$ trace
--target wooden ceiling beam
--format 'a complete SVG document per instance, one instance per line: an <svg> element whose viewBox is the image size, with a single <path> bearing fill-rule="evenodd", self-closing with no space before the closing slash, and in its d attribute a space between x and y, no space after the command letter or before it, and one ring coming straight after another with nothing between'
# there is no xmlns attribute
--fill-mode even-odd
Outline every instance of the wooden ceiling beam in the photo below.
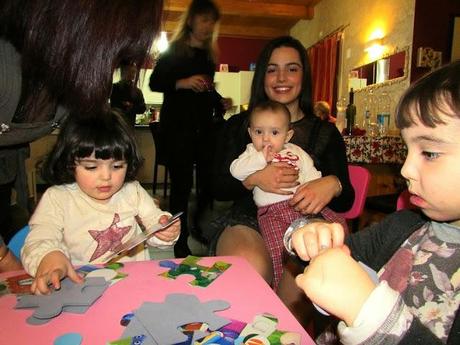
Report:
<svg viewBox="0 0 460 345"><path fill-rule="evenodd" d="M282 35L288 34L290 29L300 20L304 19L309 20L314 18L314 6L318 4L321 0L214 0L220 9L222 16L219 34L225 36L259 38L271 38ZM163 30L170 32L175 31L181 16L187 9L192 0L165 0L164 4L165 8L163 19Z"/></svg>
<svg viewBox="0 0 460 345"><path fill-rule="evenodd" d="M219 36L242 37L251 38L264 38L269 39L275 37L289 34L289 29L284 29L277 26L271 26L255 25L251 27L234 24L226 24L222 23L219 27ZM174 32L176 28L179 24L177 21L171 21L167 20L162 30L169 32Z"/></svg>
<svg viewBox="0 0 460 345"><path fill-rule="evenodd" d="M288 18L293 20L312 19L314 14L313 7L302 5L291 4L291 2L282 3L278 2L269 3L265 2L254 2L239 0L216 0L215 2L220 8L222 15L231 15L257 17L274 18ZM174 12L183 13L188 7L190 0L170 0L165 2L165 6L166 16L168 12Z"/></svg>

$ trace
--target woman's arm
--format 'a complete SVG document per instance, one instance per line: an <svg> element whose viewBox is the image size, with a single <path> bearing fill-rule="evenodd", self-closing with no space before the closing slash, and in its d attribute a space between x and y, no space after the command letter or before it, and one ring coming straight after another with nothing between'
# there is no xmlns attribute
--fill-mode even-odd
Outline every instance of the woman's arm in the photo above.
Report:
<svg viewBox="0 0 460 345"><path fill-rule="evenodd" d="M177 69L174 65L174 58L171 47L171 51L169 51L160 56L150 77L149 86L152 91L161 92L165 93L174 91L176 88L176 83L179 77L177 74Z"/></svg>
<svg viewBox="0 0 460 345"><path fill-rule="evenodd" d="M335 127L331 134L330 140L327 146L324 157L324 167L323 176L332 175L339 179L341 186L341 191L339 195L334 195L328 206L336 212L343 212L347 211L352 207L354 200L354 190L351 184L348 171L348 163L346 153L346 147L342 137L338 130ZM335 180L333 183L338 184Z"/></svg>
<svg viewBox="0 0 460 345"><path fill-rule="evenodd" d="M314 152L316 155L316 161L320 163L317 168L321 170L323 177L319 179L308 182L299 187L291 200L291 204L296 210L305 214L318 214L326 205L337 212L344 212L350 209L354 200L354 191L349 179L348 166L346 155L345 145L341 136L337 129L333 125L323 122L319 132L317 143ZM321 142L326 144L320 145Z"/></svg>

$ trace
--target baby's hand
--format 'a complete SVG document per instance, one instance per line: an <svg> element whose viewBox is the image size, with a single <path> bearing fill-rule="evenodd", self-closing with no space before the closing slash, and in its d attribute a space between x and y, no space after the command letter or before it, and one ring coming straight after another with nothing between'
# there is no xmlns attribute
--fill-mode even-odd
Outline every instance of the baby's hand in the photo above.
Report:
<svg viewBox="0 0 460 345"><path fill-rule="evenodd" d="M79 283L83 283L83 278L77 274L70 261L61 251L53 251L44 256L40 263L34 280L31 286L31 292L38 295L50 293L50 285L56 289L60 289L60 280L67 276L74 282Z"/></svg>
<svg viewBox="0 0 460 345"><path fill-rule="evenodd" d="M297 229L292 235L291 240L291 247L302 260L308 261L315 257L323 250L329 248L341 247L344 243L344 231L342 226L337 223L313 222Z"/></svg>
<svg viewBox="0 0 460 345"><path fill-rule="evenodd" d="M180 218L179 220L170 225L169 227L160 231L155 232L154 236L155 236L159 239L166 242L170 242L176 239L178 236L180 232ZM163 225L167 223L170 218L170 217L166 215L162 215L159 220L159 223Z"/></svg>
<svg viewBox="0 0 460 345"><path fill-rule="evenodd" d="M375 288L375 284L371 279L366 271L350 255L348 247L345 247L328 249L322 252L310 261L303 274L297 275L296 282L299 287L304 290L311 301L330 313L345 321L350 327L358 315L363 305Z"/></svg>
<svg viewBox="0 0 460 345"><path fill-rule="evenodd" d="M268 163L272 161L274 157L274 154L272 150L272 146L271 145L267 145L263 147L262 151L266 162Z"/></svg>

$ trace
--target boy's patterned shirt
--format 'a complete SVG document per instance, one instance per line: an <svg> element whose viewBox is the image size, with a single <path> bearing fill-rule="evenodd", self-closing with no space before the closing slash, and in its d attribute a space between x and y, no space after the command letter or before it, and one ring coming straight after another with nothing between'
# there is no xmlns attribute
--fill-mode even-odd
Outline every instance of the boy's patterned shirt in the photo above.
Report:
<svg viewBox="0 0 460 345"><path fill-rule="evenodd" d="M450 225L430 222L410 236L387 264L379 272L380 281L386 280L389 286L400 293L411 315L403 312L398 316L399 322L392 323L394 327L400 327L399 331L395 328L390 333L402 335L406 330L406 324L411 322L412 316L419 319L422 324L431 330L441 341L446 342L460 303L460 243L443 241L435 235L434 226L443 231L455 231L460 232L459 228Z"/></svg>

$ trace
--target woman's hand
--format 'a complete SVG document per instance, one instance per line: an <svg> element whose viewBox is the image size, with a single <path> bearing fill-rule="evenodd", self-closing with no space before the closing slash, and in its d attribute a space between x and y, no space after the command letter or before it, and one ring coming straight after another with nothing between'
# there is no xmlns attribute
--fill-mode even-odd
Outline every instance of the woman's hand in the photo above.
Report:
<svg viewBox="0 0 460 345"><path fill-rule="evenodd" d="M297 189L289 203L295 210L304 214L318 214L332 199L336 195L340 192L340 186L335 176L327 176L305 183Z"/></svg>
<svg viewBox="0 0 460 345"><path fill-rule="evenodd" d="M285 162L270 163L263 169L256 172L251 175L243 181L243 185L248 189L252 189L256 186L267 192L285 195L293 194L291 193L293 192L285 190L296 186L299 184L297 180L299 172L292 166Z"/></svg>
<svg viewBox="0 0 460 345"><path fill-rule="evenodd" d="M362 307L376 286L367 273L350 255L348 247L344 246L340 248L327 249L311 260L304 273L296 277L296 284L304 291L311 301L330 313L345 321L350 327L358 315Z"/></svg>
<svg viewBox="0 0 460 345"><path fill-rule="evenodd" d="M53 251L44 256L40 263L34 280L31 286L31 292L38 295L50 293L50 285L55 289L59 289L61 285L60 281L67 276L75 283L83 283L83 278L77 274L70 261L61 251Z"/></svg>
<svg viewBox="0 0 460 345"><path fill-rule="evenodd" d="M195 92L200 92L209 91L211 86L212 81L210 81L210 77L205 75L199 74L201 75L194 75L183 79L177 80L176 85L176 89L190 89L194 91Z"/></svg>
<svg viewBox="0 0 460 345"><path fill-rule="evenodd" d="M312 222L306 225L305 225L294 231L291 237L291 249L304 261L309 261L317 256L322 251L329 248L341 248L344 244L345 233L343 228L339 223L316 222Z"/></svg>
<svg viewBox="0 0 460 345"><path fill-rule="evenodd" d="M155 232L154 236L155 236L159 239L166 242L170 242L174 240L178 237L180 233L180 228L181 226L180 219L172 224L167 228L160 231ZM159 220L159 223L163 225L167 223L170 217L166 215L162 215Z"/></svg>
<svg viewBox="0 0 460 345"><path fill-rule="evenodd" d="M233 100L230 98L221 98L221 100L220 101L224 110L227 111L233 106Z"/></svg>

